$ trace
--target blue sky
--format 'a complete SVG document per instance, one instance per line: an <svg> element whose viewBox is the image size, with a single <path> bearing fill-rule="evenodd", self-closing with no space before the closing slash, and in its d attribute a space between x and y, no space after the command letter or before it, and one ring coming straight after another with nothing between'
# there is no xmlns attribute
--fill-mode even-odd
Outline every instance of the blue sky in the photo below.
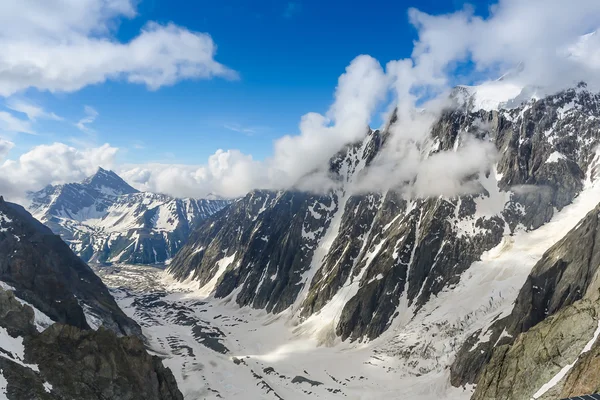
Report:
<svg viewBox="0 0 600 400"><path fill-rule="evenodd" d="M220 2L175 0L142 0L137 6L137 16L131 19L123 18L112 33L117 41L126 42L137 36L148 20L163 23L172 22L189 30L209 33L219 48L215 60L239 72L240 80L230 80L218 78L181 81L172 86L164 86L152 92L144 85L132 84L119 80L92 85L71 93L51 93L31 88L17 95L63 117L65 121L37 120L34 125L38 136L19 134L9 157L14 158L27 151L34 145L59 141L75 145L98 145L107 142L119 148L119 161L133 163L155 162L201 164L218 148L237 149L258 159L271 155L273 140L285 134L296 134L301 116L312 111L324 113L332 101L337 79L353 58L360 54L369 54L384 64L388 61L410 56L417 31L408 23L407 11L410 6L431 14L452 12L465 6L462 1L449 0L407 1L338 1L299 0L292 2L273 0L229 0ZM99 114L84 133L73 124L86 116L84 106L92 107ZM479 14L487 14L488 4L471 2Z"/></svg>

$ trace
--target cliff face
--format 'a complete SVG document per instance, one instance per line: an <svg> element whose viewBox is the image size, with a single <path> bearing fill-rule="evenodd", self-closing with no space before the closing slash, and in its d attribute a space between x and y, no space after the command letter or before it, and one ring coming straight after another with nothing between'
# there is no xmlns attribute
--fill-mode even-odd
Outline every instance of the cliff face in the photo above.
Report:
<svg viewBox="0 0 600 400"><path fill-rule="evenodd" d="M56 235L36 220L20 206L6 202L0 196L0 397L12 400L63 399L166 399L183 399L170 370L164 368L159 358L149 355L146 351L140 327L119 308L107 288L88 266Z"/></svg>
<svg viewBox="0 0 600 400"><path fill-rule="evenodd" d="M596 339L598 335L600 284L599 267L600 263L599 206L594 209L556 244L549 249L534 267L520 291L510 315L497 321L483 332L478 332L470 338L460 351L452 368L453 382L458 385L469 381L478 383L473 399L518 399L531 397L537 393L539 398L551 399L593 393L600 383L597 378L591 378L596 367L592 357L597 350Z"/></svg>
<svg viewBox="0 0 600 400"><path fill-rule="evenodd" d="M23 208L0 199L0 281L12 288L18 297L29 303L56 322L67 324L83 329L102 325L120 335L142 335L139 326L121 311L103 283L83 261L73 253L63 241L49 229L37 221Z"/></svg>
<svg viewBox="0 0 600 400"><path fill-rule="evenodd" d="M171 371L163 367L160 359L147 353L141 340L135 336L119 337L113 332L104 328L94 330L82 330L73 326L56 323L40 332L36 328L35 314L32 308L19 302L11 292L0 289L0 394L11 400L81 399L86 400L114 399L143 400L183 400Z"/></svg>

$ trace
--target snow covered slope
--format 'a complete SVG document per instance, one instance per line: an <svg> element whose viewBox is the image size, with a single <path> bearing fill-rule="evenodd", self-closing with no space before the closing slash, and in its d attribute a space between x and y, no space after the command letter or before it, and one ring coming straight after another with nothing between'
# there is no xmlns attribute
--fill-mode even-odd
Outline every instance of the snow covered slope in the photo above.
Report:
<svg viewBox="0 0 600 400"><path fill-rule="evenodd" d="M31 201L29 208L33 215L61 236L82 259L89 262L98 262L163 263L172 258L186 241L190 232L198 222L229 204L227 200L179 199L160 194L138 192L113 172L100 168L96 174L82 182L48 187L30 195Z"/></svg>

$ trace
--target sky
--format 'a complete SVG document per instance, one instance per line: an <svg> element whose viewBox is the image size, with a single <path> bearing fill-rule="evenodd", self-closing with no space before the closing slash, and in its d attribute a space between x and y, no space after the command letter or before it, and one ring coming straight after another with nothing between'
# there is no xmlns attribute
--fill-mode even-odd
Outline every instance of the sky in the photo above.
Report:
<svg viewBox="0 0 600 400"><path fill-rule="evenodd" d="M457 0L391 1L229 0L220 2L172 0L0 0L0 44L5 50L0 56L0 164L0 191L21 199L25 191L80 179L100 166L114 169L139 188L198 198L209 193L235 197L254 187L283 187L292 183L342 145L360 138L367 124L376 128L385 121L385 112L399 104L421 104L459 83L471 85L495 79L523 62L527 66L514 85L559 85L598 74L600 41L595 34L583 44L579 38L599 28L600 6L596 0L573 0L567 8L562 0L511 0L462 2ZM562 82L567 70L569 82Z"/></svg>
<svg viewBox="0 0 600 400"><path fill-rule="evenodd" d="M414 5L428 12L448 12L463 8L461 2L451 0L390 2L382 0L349 3L336 0L331 1L301 0L290 2L278 0L230 0L221 2L174 0L142 0L137 5L135 17L118 19L112 33L117 41L126 42L134 38L149 21L177 24L190 30L210 34L217 47L216 60L236 71L240 79L188 79L153 91L140 84L129 84L120 79L87 86L73 93L50 93L33 90L25 91L23 97L37 105L46 108L67 121L39 120L33 125L38 137L21 138L10 153L14 157L28 151L31 145L56 142L102 144L107 142L127 151L120 160L134 163L155 162L202 163L219 148L227 149L234 148L262 160L272 152L272 140L283 135L297 133L300 117L310 111L325 112L331 101L338 77L353 58L360 54L369 54L383 62L410 55L416 31L408 22L406 10ZM88 116L86 105L98 115L81 129L75 124ZM483 11L487 10L487 4L476 5Z"/></svg>

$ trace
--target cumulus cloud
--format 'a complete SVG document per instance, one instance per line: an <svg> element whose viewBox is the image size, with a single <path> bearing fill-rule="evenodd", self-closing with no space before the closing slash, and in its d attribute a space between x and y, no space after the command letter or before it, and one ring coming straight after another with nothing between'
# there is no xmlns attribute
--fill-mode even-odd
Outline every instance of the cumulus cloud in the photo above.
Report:
<svg viewBox="0 0 600 400"><path fill-rule="evenodd" d="M216 46L208 34L191 31L173 24L147 23L136 37L127 42L119 42L113 34L121 18L132 18L136 16L135 0L23 0L3 3L0 18L0 46L3 50L0 54L0 95L7 96L24 89L32 87L53 92L69 92L78 90L88 85L101 83L109 79L123 79L129 82L143 84L152 89L173 84L183 79L221 77L229 79L237 78L236 72L215 61Z"/></svg>
<svg viewBox="0 0 600 400"><path fill-rule="evenodd" d="M138 188L183 196L203 196L212 193L228 196L239 196L254 188L287 188L300 182L303 188L314 190L332 187L326 175L321 173L332 155L345 145L363 138L374 114L383 109L396 111L398 118L386 147L362 180L356 183L355 190L384 190L406 184L413 196L454 195L478 190L465 178L478 172L485 172L495 161L495 152L491 143L464 136L456 150L429 155L426 150L431 143L428 132L445 104L449 90L456 84L477 85L478 95L491 98L489 105L525 97L533 92L553 92L584 79L593 88L600 88L600 40L597 31L600 19L600 3L596 0L572 0L567 7L563 0L499 0L484 18L469 8L445 15L430 15L415 9L408 10L408 18L419 34L410 57L389 62L384 68L370 56L362 55L353 60L339 80L333 104L325 114L309 113L301 118L298 135L284 136L274 142L272 156L261 162L236 150L219 150L203 165L193 166L152 164L117 166L117 171ZM109 36L117 17L135 17L135 9L128 0L85 0L86 7L75 4L75 11L45 9L61 24L46 23L31 31L28 23L0 20L0 44L7 39L1 32L16 29L7 37L19 45L0 54L0 94L31 86L51 90L75 90L87 84L115 78L142 83L153 88L189 77L236 76L233 72L214 61L214 45L210 37L175 26L150 24L135 38L126 44L117 42ZM3 163L13 173L29 171L35 164L23 155L19 161ZM63 177L33 174L35 183L69 180ZM93 169L87 163L66 164L78 169L76 176ZM62 153L66 159L76 158L85 151L73 149ZM16 37L37 38L26 48ZM17 55L25 48L29 60L20 60ZM62 62L76 55L81 63ZM22 5L16 1L11 7L12 13ZM22 18L37 18L35 12ZM111 153L110 147L99 153ZM81 3L70 0L61 3Z"/></svg>
<svg viewBox="0 0 600 400"><path fill-rule="evenodd" d="M100 147L81 150L61 143L56 143L49 145L39 145L15 160L6 160L0 167L0 194L13 201L25 202L25 192L32 190L38 190L49 184L58 184L79 181L94 173L99 166L110 169L114 167L114 160L118 149L106 144ZM0 140L0 156L12 148L12 143Z"/></svg>
<svg viewBox="0 0 600 400"><path fill-rule="evenodd" d="M3 161L10 151L14 146L14 143L11 142L0 138L0 161Z"/></svg>
<svg viewBox="0 0 600 400"><path fill-rule="evenodd" d="M236 150L223 151L219 150L209 158L207 164L198 166L182 165L149 164L143 165L125 165L118 168L119 174L137 189L147 191L166 193L181 197L204 197L210 194L215 194L226 197L234 197L242 195L252 188L271 186L264 164L253 159L250 155L246 155Z"/></svg>

